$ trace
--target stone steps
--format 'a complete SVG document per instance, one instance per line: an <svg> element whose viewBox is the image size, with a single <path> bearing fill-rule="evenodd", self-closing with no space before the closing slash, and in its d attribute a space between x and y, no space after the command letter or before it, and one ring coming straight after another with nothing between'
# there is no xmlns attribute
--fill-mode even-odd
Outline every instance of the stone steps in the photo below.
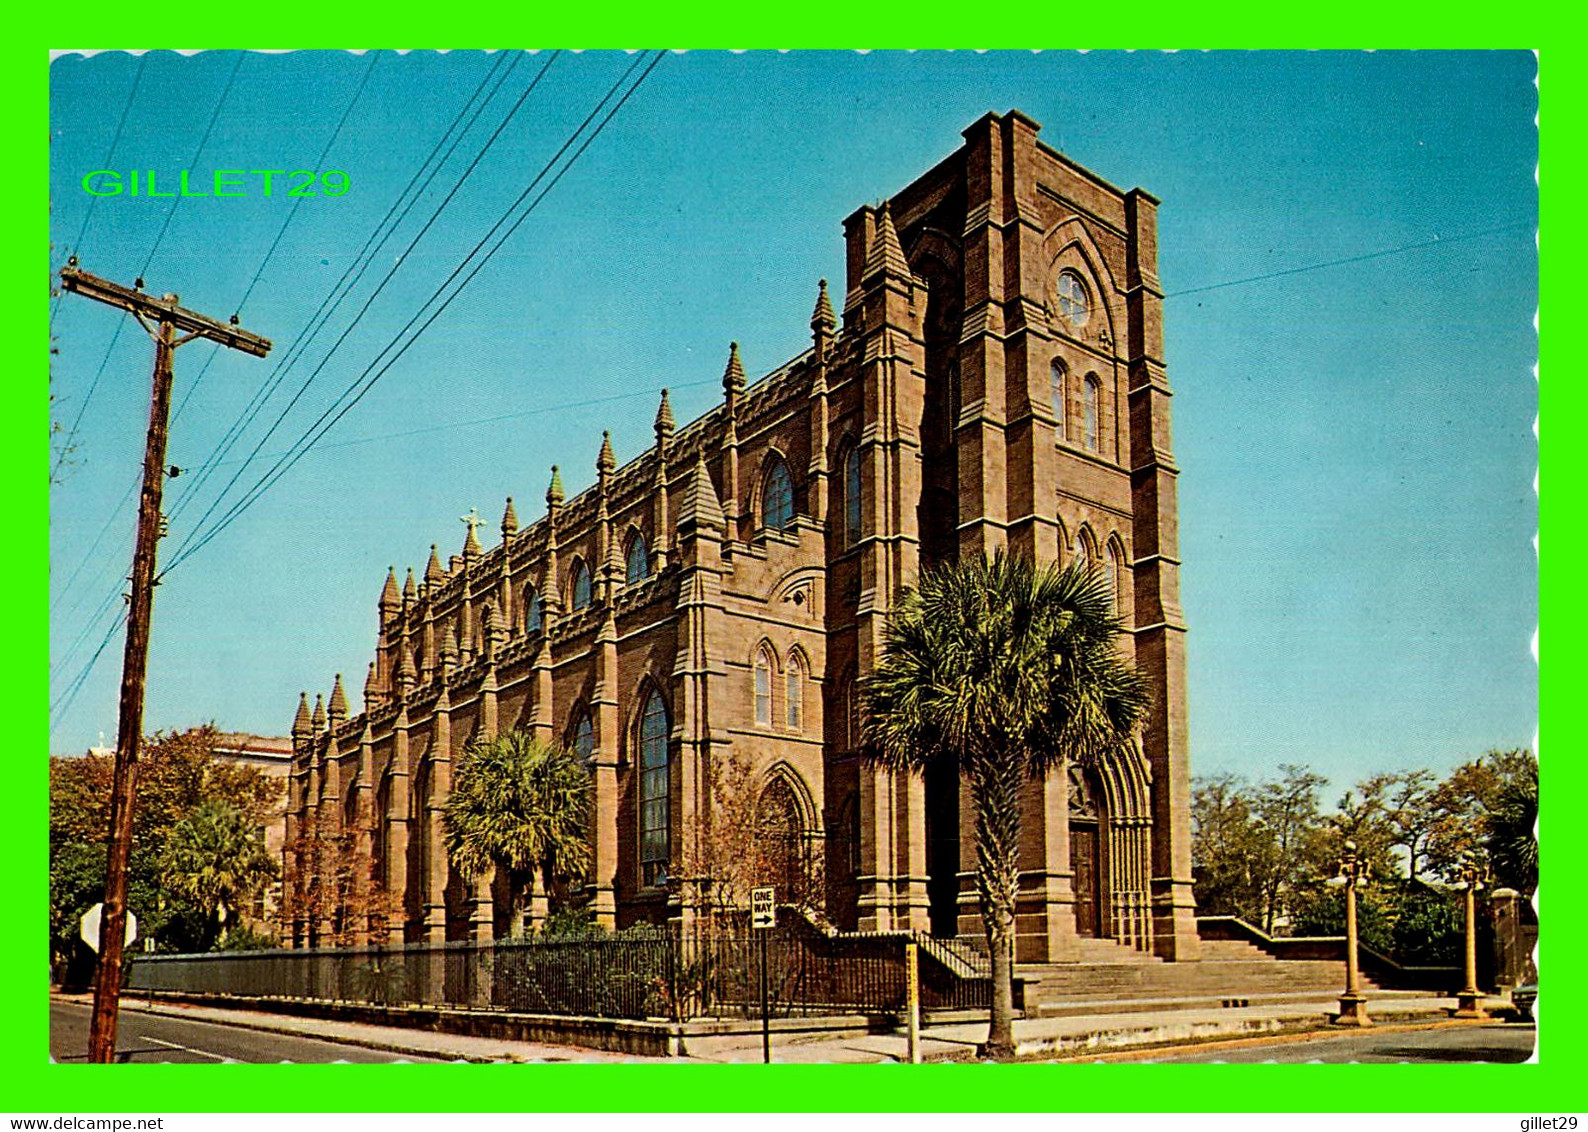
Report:
<svg viewBox="0 0 1588 1132"><path fill-rule="evenodd" d="M1107 940L1087 939L1079 941L1077 962L1017 965L1017 974L1023 979L1026 1016L1049 1016L1114 1007L1124 1010L1160 1008L1164 1003L1183 1003L1188 1008L1337 995L1344 987L1345 967L1343 960L1278 960L1245 941L1203 941L1201 960L1171 963ZM1373 980L1363 977L1363 992L1379 991Z"/></svg>

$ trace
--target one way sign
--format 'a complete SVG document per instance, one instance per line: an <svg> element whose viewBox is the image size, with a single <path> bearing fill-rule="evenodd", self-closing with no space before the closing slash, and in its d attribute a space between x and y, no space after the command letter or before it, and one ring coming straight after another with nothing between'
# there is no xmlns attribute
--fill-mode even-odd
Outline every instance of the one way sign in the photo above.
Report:
<svg viewBox="0 0 1588 1132"><path fill-rule="evenodd" d="M774 886L759 886L751 890L751 914L752 928L760 930L770 929L775 926Z"/></svg>

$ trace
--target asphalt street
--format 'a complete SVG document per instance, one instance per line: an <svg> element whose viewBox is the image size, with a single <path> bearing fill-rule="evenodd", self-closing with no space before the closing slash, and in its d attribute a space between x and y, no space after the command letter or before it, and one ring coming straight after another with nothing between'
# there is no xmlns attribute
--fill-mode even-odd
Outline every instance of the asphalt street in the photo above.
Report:
<svg viewBox="0 0 1588 1132"><path fill-rule="evenodd" d="M213 1063L234 1062L259 1063L441 1063L439 1059L396 1053L360 1046L141 1013L123 1009L118 1016L117 1061L140 1063ZM55 1062L86 1063L92 1007L84 1003L52 999L50 1006L50 1056Z"/></svg>
<svg viewBox="0 0 1588 1132"><path fill-rule="evenodd" d="M1497 1022L1448 1024L1419 1029L1371 1029L1347 1033L1332 1031L1264 1040L1246 1040L1209 1047L1165 1051L1133 1057L1131 1061L1169 1063L1521 1063L1532 1055L1536 1042L1536 1026Z"/></svg>

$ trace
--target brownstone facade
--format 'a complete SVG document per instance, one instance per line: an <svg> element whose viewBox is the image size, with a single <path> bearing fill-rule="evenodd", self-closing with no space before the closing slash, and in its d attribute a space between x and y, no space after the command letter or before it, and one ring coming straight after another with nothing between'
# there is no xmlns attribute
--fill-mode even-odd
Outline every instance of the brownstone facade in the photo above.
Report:
<svg viewBox="0 0 1588 1132"><path fill-rule="evenodd" d="M594 487L566 500L555 468L542 517L522 527L509 499L498 544L484 550L471 524L462 554L443 564L434 549L422 578L388 576L378 604L380 632L361 715L350 717L339 679L326 708L301 702L294 728L293 827L355 828L409 940L483 938L506 931L503 891L459 879L441 848L441 815L453 764L470 739L519 727L588 752L596 789L595 867L586 896L604 924L692 919L708 878L689 874L711 809L714 768L740 757L825 863L827 915L838 927L978 934L969 810L954 774L898 778L856 758L855 683L876 665L890 608L923 567L1002 547L1062 562L1081 554L1108 571L1155 701L1139 757L1031 784L1018 932L1022 960L1074 960L1086 935L1180 959L1196 957L1191 880L1183 618L1179 607L1176 502L1156 260L1156 199L1139 189L1122 192L1038 141L1036 123L1014 111L973 123L957 151L877 209L863 206L846 220L847 276L837 315L823 282L812 318L812 348L751 386L732 347L718 407L678 429L664 392L653 447L621 467L603 440ZM299 946L328 938L326 923L300 916L291 929ZM295 868L289 886L313 881Z"/></svg>

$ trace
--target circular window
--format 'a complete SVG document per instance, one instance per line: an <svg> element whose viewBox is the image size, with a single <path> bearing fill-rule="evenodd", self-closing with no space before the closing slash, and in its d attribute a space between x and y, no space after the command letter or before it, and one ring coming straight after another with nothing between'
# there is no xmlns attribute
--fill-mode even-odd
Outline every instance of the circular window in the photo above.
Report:
<svg viewBox="0 0 1588 1132"><path fill-rule="evenodd" d="M1074 271L1066 270L1060 273L1056 285L1056 294L1059 311L1067 323L1076 328L1084 326L1089 319L1089 301L1087 289L1080 277Z"/></svg>

